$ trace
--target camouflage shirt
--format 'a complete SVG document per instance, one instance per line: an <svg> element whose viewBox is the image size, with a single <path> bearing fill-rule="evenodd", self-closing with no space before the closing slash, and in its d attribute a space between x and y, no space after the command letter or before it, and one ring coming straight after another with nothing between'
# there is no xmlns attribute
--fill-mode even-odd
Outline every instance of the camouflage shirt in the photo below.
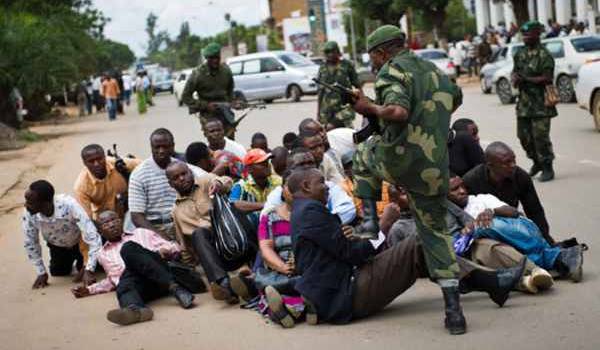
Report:
<svg viewBox="0 0 600 350"><path fill-rule="evenodd" d="M375 158L380 160L377 165L388 181L405 186L408 190L431 196L446 193L448 189L448 177L449 167L447 145L450 117L453 111L462 104L462 92L451 80L432 63L422 59L407 50L403 50L384 65L378 73L375 85L376 103L380 105L400 105L409 111L407 123L390 122L380 119L381 139L378 146L373 150Z"/></svg>
<svg viewBox="0 0 600 350"><path fill-rule="evenodd" d="M339 83L341 85L347 88L359 88L361 87L358 76L353 64L350 61L342 59L339 64L334 66L327 63L322 64L318 73L318 78L322 81L329 84ZM318 95L319 99L320 111L319 115L325 119L329 119L333 115L344 109L341 97L339 93L321 88Z"/></svg>
<svg viewBox="0 0 600 350"><path fill-rule="evenodd" d="M553 78L555 63L553 58L548 50L540 44L533 48L526 47L518 51L514 57L514 64L513 73L517 73L525 77L530 77L547 76ZM545 86L541 84L536 84L524 82L519 85L519 95L516 109L518 118L546 117L553 117L557 115L557 111L555 107L545 107L544 102Z"/></svg>
<svg viewBox="0 0 600 350"><path fill-rule="evenodd" d="M212 74L205 63L193 71L187 82L182 95L182 100L189 108L191 113L206 113L206 109L209 102L231 102L233 97L234 82L231 71L226 64L222 64L216 74ZM194 91L197 93L198 99L193 98Z"/></svg>

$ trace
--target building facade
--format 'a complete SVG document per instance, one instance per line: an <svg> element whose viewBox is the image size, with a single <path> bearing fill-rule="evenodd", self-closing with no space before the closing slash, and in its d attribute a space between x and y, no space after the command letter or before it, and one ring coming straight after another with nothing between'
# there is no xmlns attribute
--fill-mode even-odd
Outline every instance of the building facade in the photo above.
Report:
<svg viewBox="0 0 600 350"><path fill-rule="evenodd" d="M600 0L528 0L530 18L535 19L544 24L548 25L549 20L555 21L562 25L566 25L572 20L589 24L590 31L596 33L596 24L599 13L600 5ZM467 8L474 12L476 19L478 33L481 33L490 25L496 28L503 23L508 27L512 23L516 22L512 6L509 0L466 0L465 4Z"/></svg>

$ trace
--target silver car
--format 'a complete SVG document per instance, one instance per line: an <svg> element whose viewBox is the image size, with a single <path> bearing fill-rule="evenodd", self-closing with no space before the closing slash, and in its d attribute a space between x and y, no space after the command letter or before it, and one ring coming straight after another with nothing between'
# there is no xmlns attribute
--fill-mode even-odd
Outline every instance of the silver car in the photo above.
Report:
<svg viewBox="0 0 600 350"><path fill-rule="evenodd" d="M227 63L233 73L235 86L234 94L236 98L247 101L258 100L263 100L268 103L280 98L288 98L295 102L299 102L303 95L312 95L317 93L317 85L311 80L317 76L319 67L309 59L295 52L285 51L270 51L228 58Z"/></svg>
<svg viewBox="0 0 600 350"><path fill-rule="evenodd" d="M438 68L452 79L456 79L456 72L455 67L444 50L438 49L422 49L413 51L418 56L435 64Z"/></svg>
<svg viewBox="0 0 600 350"><path fill-rule="evenodd" d="M480 71L480 81L481 89L484 94L489 94L494 90L493 77L496 72L506 66L512 66L513 57L516 51L525 46L521 43L511 43L504 47L502 47L496 51L488 63L483 66Z"/></svg>

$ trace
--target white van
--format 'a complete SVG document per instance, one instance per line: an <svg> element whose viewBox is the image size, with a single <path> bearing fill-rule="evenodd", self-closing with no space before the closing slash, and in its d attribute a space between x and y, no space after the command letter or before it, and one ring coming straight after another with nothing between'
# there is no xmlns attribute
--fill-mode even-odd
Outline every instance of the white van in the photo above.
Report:
<svg viewBox="0 0 600 350"><path fill-rule="evenodd" d="M295 52L287 51L270 51L229 58L226 62L232 71L235 84L234 96L242 100L250 101L257 100L263 100L268 103L279 98L288 98L295 102L299 102L303 95L313 95L317 93L317 85L311 80L318 75L319 66L315 64L309 59Z"/></svg>

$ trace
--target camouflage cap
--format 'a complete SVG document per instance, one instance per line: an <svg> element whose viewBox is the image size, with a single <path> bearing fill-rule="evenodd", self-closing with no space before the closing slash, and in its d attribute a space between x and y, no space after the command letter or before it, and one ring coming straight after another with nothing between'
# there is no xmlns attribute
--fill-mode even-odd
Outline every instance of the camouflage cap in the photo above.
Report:
<svg viewBox="0 0 600 350"><path fill-rule="evenodd" d="M324 52L328 52L337 50L339 52L340 50L337 42L333 41L329 41L324 44L323 49Z"/></svg>
<svg viewBox="0 0 600 350"><path fill-rule="evenodd" d="M210 43L202 49L202 55L205 57L211 57L220 55L221 49L221 45L215 42Z"/></svg>
<svg viewBox="0 0 600 350"><path fill-rule="evenodd" d="M545 28L543 24L537 21L532 20L525 23L521 26L520 31L524 33L536 31L541 31L545 30Z"/></svg>
<svg viewBox="0 0 600 350"><path fill-rule="evenodd" d="M367 38L367 51L369 52L381 45L392 40L399 39L406 39L404 34L399 27L392 25L383 25L371 33Z"/></svg>

